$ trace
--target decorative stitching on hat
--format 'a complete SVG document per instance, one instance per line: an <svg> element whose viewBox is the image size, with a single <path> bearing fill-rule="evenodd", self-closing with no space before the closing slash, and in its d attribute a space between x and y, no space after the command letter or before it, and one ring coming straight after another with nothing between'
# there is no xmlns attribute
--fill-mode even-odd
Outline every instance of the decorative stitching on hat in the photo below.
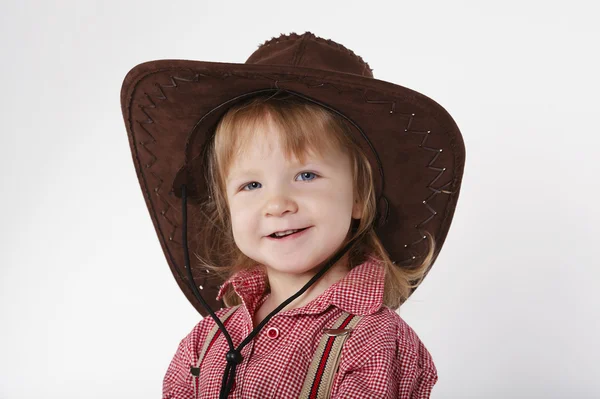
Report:
<svg viewBox="0 0 600 399"><path fill-rule="evenodd" d="M389 114L393 114L395 110L396 102L394 101L390 101L372 100L367 100L365 95L366 102L370 104L391 104Z"/></svg>
<svg viewBox="0 0 600 399"><path fill-rule="evenodd" d="M158 186L154 187L154 191L157 197L161 202L164 206L160 212L161 215L168 224L171 225L172 229L169 235L169 240L176 243L180 243L175 237L175 233L178 226L166 215L169 209L172 207L169 202L165 200L161 194L162 190L161 190L164 180L160 178L157 174L150 170L149 173L151 173L159 182Z"/></svg>
<svg viewBox="0 0 600 399"><path fill-rule="evenodd" d="M162 89L160 84L158 82L153 85L158 89L158 90L161 95L156 97L161 100L166 100L167 98ZM168 87L170 86L165 86Z"/></svg>
<svg viewBox="0 0 600 399"><path fill-rule="evenodd" d="M156 139L154 137L150 132L144 125L145 124L153 124L154 122L153 121L146 111L145 108L152 108L152 109L156 108L156 104L155 103L150 96L146 93L144 93L145 96L150 103L151 105L144 106L140 104L139 105L140 110L146 115L147 119L144 121L137 121L140 126L152 140L152 144L156 143ZM149 142L144 142L140 141L139 144L144 145Z"/></svg>
<svg viewBox="0 0 600 399"><path fill-rule="evenodd" d="M172 85L160 85L164 88L177 88L178 86L177 81L184 82L198 82L200 74L196 73L195 73L193 77L194 78L185 78L174 76L170 76L171 84ZM201 76L205 76L207 75L203 75Z"/></svg>
<svg viewBox="0 0 600 399"><path fill-rule="evenodd" d="M151 105L144 106L140 104L139 103L139 107L143 112L144 110L144 108L156 108L156 104L152 99L152 98L148 93L144 92L144 95ZM166 97L164 97L164 93L162 93L162 90L160 90L164 99L166 99ZM150 119L149 115L148 118ZM160 89L160 87L158 88Z"/></svg>
<svg viewBox="0 0 600 399"><path fill-rule="evenodd" d="M318 88L316 87L322 88L326 86L329 86L333 88L340 94L344 91L343 90L338 88L338 87L328 82L324 82L326 83L321 83L312 85L308 83L306 83L307 87L312 88Z"/></svg>
<svg viewBox="0 0 600 399"><path fill-rule="evenodd" d="M431 132L430 130L424 131L411 130L411 125L415 116L414 112L410 117L407 125L404 131L408 133L423 135L423 139L418 147L424 150L433 152L435 154L426 167L439 173L432 179L426 187L433 193L422 202L431 214L430 216L418 224L414 226L420 234L420 238L412 243L405 244L404 248L409 248L421 242L426 239L425 232L420 228L434 218L439 213L427 203L439 194L452 194L453 192L445 189L452 184L452 180L438 188L433 187L433 185L443 174L448 169L445 167L435 167L433 165L442 152L440 148L429 147L425 146ZM400 263L410 262L417 258L414 254L411 258L406 259Z"/></svg>
<svg viewBox="0 0 600 399"><path fill-rule="evenodd" d="M150 154L151 158L150 162L146 162L145 167L149 168L156 162L157 158L148 148L146 145L150 143L155 144L156 140L150 132L145 126L146 125L153 124L154 122L150 116L146 111L146 108L156 108L156 104L152 100L150 96L146 93L144 93L151 105L145 106L139 103L139 107L142 113L146 116L146 120L138 120L137 122L141 129L150 137L151 141L144 141L140 140L138 143L142 146L142 148Z"/></svg>

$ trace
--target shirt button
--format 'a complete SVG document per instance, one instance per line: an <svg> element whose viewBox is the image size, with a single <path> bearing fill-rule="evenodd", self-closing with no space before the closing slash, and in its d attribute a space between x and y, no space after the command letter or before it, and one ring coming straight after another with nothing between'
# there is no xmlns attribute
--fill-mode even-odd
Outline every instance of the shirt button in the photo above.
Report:
<svg viewBox="0 0 600 399"><path fill-rule="evenodd" d="M278 338L279 334L279 330L275 327L270 327L267 331L267 336L272 339L274 339Z"/></svg>

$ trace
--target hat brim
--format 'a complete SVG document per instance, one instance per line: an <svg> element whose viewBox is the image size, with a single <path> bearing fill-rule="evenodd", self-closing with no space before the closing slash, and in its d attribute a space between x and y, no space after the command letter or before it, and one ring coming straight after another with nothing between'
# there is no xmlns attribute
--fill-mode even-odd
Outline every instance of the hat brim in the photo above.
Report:
<svg viewBox="0 0 600 399"><path fill-rule="evenodd" d="M357 126L356 135L372 166L378 195L378 218L376 230L390 257L399 265L409 264L425 251L424 231L432 234L436 242L435 259L443 245L453 217L459 195L465 160L465 148L459 129L447 111L432 99L408 88L371 78L343 73L288 66L236 64L181 60L157 60L138 65L127 74L121 89L121 105L137 175L154 225L168 263L179 286L196 309L205 317L207 313L189 289L185 270L180 228L182 219L181 203L173 188L173 183L184 165L196 157L220 116L246 94L269 90L286 90L308 98L340 114ZM196 284L202 287L202 295L214 310L224 306L216 297L221 280L206 271L196 270L192 267ZM193 220L189 220L188 231L194 232ZM190 202L189 207L198 206Z"/></svg>

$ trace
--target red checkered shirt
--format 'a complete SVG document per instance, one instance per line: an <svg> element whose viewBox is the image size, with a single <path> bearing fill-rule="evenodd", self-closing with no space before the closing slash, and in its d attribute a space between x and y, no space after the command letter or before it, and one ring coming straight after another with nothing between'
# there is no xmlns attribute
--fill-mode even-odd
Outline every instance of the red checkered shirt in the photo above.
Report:
<svg viewBox="0 0 600 399"><path fill-rule="evenodd" d="M338 371L333 380L331 399L355 398L429 398L432 388L437 381L437 372L431 356L413 329L393 310L382 304L384 285L384 269L373 258L352 270L342 279L332 285L322 294L303 307L283 311L273 316L252 341L241 350L243 360L237 367L234 387L228 398L297 398L301 391L307 371L325 328L329 328L343 311L364 316L343 345ZM206 317L182 340L163 380L163 399L193 399L193 379L189 368L195 364L206 337L215 324L211 317ZM237 273L222 285L218 298L231 286L242 299L242 305L224 322L236 348L253 329L252 316L266 298L265 289L265 275L256 268ZM226 362L225 354L230 350L223 334L219 334L203 359L198 384L200 398L218 398ZM217 316L223 315L228 309L216 311Z"/></svg>

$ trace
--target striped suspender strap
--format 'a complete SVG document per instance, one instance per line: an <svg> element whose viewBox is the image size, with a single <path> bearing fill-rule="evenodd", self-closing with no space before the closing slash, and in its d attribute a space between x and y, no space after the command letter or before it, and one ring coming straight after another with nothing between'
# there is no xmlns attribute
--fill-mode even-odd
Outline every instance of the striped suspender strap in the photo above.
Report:
<svg viewBox="0 0 600 399"><path fill-rule="evenodd" d="M356 316L343 312L342 314L329 329L324 329L322 337L313 357L312 362L310 366L300 395L301 399L329 399L334 377L339 365L341 350L345 341L354 327L358 324L363 316Z"/></svg>
<svg viewBox="0 0 600 399"><path fill-rule="evenodd" d="M192 366L190 371L192 375L192 379L194 390L194 398L197 399L199 396L199 383L200 367L204 357L218 336L221 332L216 322L214 326L210 331L204 343L195 366L196 367ZM240 305L232 307L224 314L219 318L223 324L237 309Z"/></svg>

